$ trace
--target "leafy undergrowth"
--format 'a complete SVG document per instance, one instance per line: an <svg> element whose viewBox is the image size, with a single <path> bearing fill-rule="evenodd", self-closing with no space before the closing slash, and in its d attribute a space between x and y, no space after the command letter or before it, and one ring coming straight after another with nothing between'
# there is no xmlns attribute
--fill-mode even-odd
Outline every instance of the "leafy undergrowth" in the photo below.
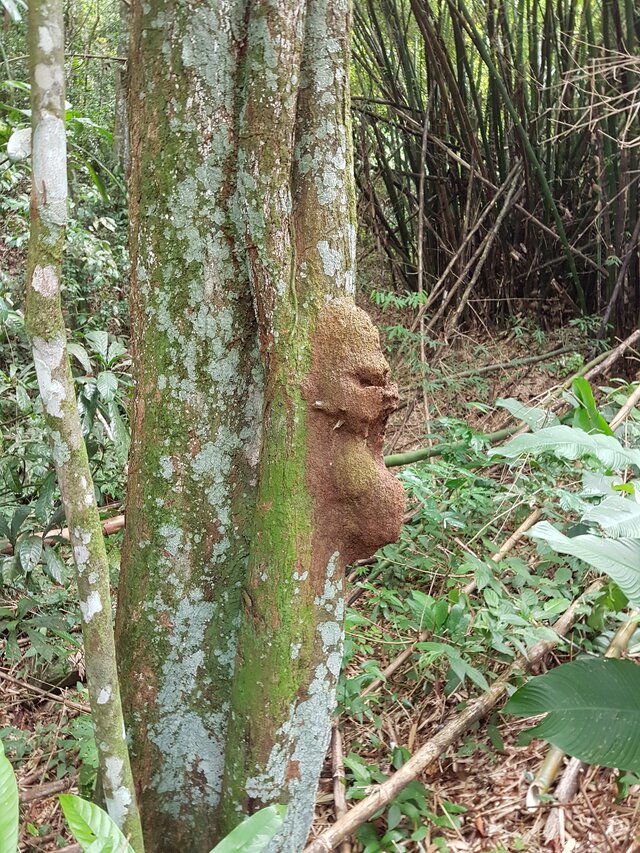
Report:
<svg viewBox="0 0 640 853"><path fill-rule="evenodd" d="M347 620L345 663L339 694L347 800L361 800L373 785L384 781L475 696L484 692L517 656L541 640L555 637L551 626L597 575L582 560L555 552L540 537L520 536L501 559L498 551L534 510L573 536L588 531L582 520L595 516L594 508L613 487L635 493L632 465L613 482L611 459L565 447L533 456L514 452L506 464L500 451L494 454L466 422L437 417L429 425L434 445L456 444L442 455L404 469L401 474L409 497L408 518L398 543L385 547L373 564L358 568ZM639 778L632 774L589 767L577 795L564 813L560 836L548 842L542 833L554 799L546 795L537 809L527 811L527 793L547 749L540 740L525 746L517 740L525 725L495 710L455 743L382 812L358 830L355 851L396 851L626 850L634 842ZM572 632L545 661L545 667L584 654L601 654L625 616L628 600L606 576L603 588L584 601ZM585 419L610 421L632 391L622 379L598 392L599 412L589 397L565 395L573 423L585 425ZM334 822L332 785L335 769L330 756L325 768L314 833ZM616 432L623 445L637 447L640 435L637 411ZM552 377L546 365L534 367L538 384L546 373L549 385L558 384L564 364L555 365ZM385 677L385 669L410 647L413 651L400 667ZM628 657L640 654L640 633L628 644ZM523 419L535 422L538 413L526 409ZM528 443L544 445L544 431ZM584 443L598 445L589 435Z"/></svg>

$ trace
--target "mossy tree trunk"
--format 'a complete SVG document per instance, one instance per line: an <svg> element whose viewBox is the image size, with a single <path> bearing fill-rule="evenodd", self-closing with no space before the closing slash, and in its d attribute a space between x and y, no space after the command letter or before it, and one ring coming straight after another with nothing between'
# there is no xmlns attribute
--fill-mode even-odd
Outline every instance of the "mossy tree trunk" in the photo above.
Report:
<svg viewBox="0 0 640 853"><path fill-rule="evenodd" d="M271 802L289 802L286 822L271 850L301 850L311 822L315 789L326 748L341 657L344 566L396 537L403 510L402 489L381 461L384 426L397 400L373 325L353 303L355 231L348 97L349 10L347 0L313 0L283 3L206 0L193 9L184 1L153 0L133 7L130 114L132 138L131 237L133 254L132 317L137 378L125 550L117 620L123 692L148 849L205 851L245 815Z"/></svg>
<svg viewBox="0 0 640 853"><path fill-rule="evenodd" d="M70 367L60 293L62 262L67 220L67 183L64 79L63 0L33 0L29 4L29 32L32 121L32 171L31 224L27 278L26 317L44 412L49 431L60 491L72 543L80 603L87 678L105 801L110 815L128 836L136 853L143 853L142 836L126 742L116 666L108 563Z"/></svg>

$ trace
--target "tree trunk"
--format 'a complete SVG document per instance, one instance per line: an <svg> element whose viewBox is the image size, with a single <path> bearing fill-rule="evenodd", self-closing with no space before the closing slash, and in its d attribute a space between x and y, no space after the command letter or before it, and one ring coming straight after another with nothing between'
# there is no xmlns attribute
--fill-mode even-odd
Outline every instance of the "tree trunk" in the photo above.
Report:
<svg viewBox="0 0 640 853"><path fill-rule="evenodd" d="M128 174L130 163L130 151L128 113L128 85L129 74L128 63L117 61L115 65L115 94L114 117L113 148L116 159L125 174ZM119 0L119 21L118 54L122 57L127 55L129 42L130 0Z"/></svg>
<svg viewBox="0 0 640 853"><path fill-rule="evenodd" d="M403 509L402 489L381 461L384 426L397 401L374 326L353 303L355 230L348 97L348 0L316 0L282 3L207 0L196 8L154 0L133 12L130 109L132 140L131 230L133 256L132 315L137 383L125 546L118 618L122 681L148 849L204 851L247 814L271 802L289 802L285 825L269 849L301 850L312 819L315 788L329 737L335 685L341 662L344 566L397 537Z"/></svg>
<svg viewBox="0 0 640 853"><path fill-rule="evenodd" d="M109 814L128 836L137 853L143 850L140 822L133 793L133 783L127 750L116 667L108 562L78 410L69 359L60 293L62 260L67 220L67 189L64 78L64 33L62 0L33 0L29 5L29 32L32 120L32 168L31 223L27 281L26 318L45 416L50 434L55 466L73 551L79 595L88 685L105 801Z"/></svg>

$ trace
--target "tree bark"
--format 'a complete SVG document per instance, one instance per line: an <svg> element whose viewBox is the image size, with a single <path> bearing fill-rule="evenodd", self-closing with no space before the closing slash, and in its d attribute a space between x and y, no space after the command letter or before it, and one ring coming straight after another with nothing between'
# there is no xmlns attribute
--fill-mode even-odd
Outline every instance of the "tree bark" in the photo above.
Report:
<svg viewBox="0 0 640 853"><path fill-rule="evenodd" d="M209 851L215 834L212 818L220 800L231 690L260 446L263 378L244 252L237 254L232 217L237 146L236 99L245 24L243 3L203 2L193 9L187 1L133 3L130 39L130 127L131 141L130 214L132 347L136 382L123 556L116 629L122 688L134 771L148 849Z"/></svg>
<svg viewBox="0 0 640 853"><path fill-rule="evenodd" d="M354 305L355 218L348 102L348 0L314 0L285 3L208 0L193 10L184 2L153 1L133 10L130 115L133 166L131 187L132 315L137 382L118 631L123 687L147 842L152 850L206 850L246 814L274 801L289 803L285 824L269 850L302 850L312 818L315 790L330 733L336 681L341 662L344 566L397 537L403 513L402 488L381 460L384 426L398 399L371 320Z"/></svg>
<svg viewBox="0 0 640 853"><path fill-rule="evenodd" d="M26 320L63 504L73 550L80 603L87 678L104 794L108 812L129 838L136 852L144 850L126 742L116 666L108 563L70 367L60 293L62 260L67 220L67 188L64 81L64 29L62 0L35 0L29 4L29 30L32 120L32 167L31 226L27 277Z"/></svg>

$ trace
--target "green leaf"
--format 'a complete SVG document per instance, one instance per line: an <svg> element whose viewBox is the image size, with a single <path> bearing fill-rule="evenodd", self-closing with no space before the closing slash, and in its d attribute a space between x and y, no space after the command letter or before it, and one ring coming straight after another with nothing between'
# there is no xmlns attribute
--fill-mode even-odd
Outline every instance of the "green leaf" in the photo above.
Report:
<svg viewBox="0 0 640 853"><path fill-rule="evenodd" d="M578 421L577 423L574 417L574 426L578 426L589 432L597 432L612 436L613 432L609 425L599 412L597 408L591 387L588 381L582 377L578 377L573 380L572 386L572 390L581 407L576 413Z"/></svg>
<svg viewBox="0 0 640 853"><path fill-rule="evenodd" d="M105 185L101 178L93 167L89 162L85 162L84 164L91 179L98 191L104 203L109 203L109 197Z"/></svg>
<svg viewBox="0 0 640 853"><path fill-rule="evenodd" d="M21 539L18 548L18 555L22 566L25 572L32 571L38 563L42 554L43 542L42 537L31 535Z"/></svg>
<svg viewBox="0 0 640 853"><path fill-rule="evenodd" d="M526 423L534 433L544 427L559 424L559 421L556 415L544 409L537 407L530 407L513 398L501 398L496 400L496 405L509 411L513 417Z"/></svg>
<svg viewBox="0 0 640 853"><path fill-rule="evenodd" d="M89 343L93 351L102 358L102 360L106 363L108 350L108 332L101 330L94 330L87 332L86 339Z"/></svg>
<svg viewBox="0 0 640 853"><path fill-rule="evenodd" d="M502 456L515 459L525 454L535 455L549 453L561 459L573 460L586 457L594 457L609 469L617 470L632 465L640 468L640 450L626 448L613 436L596 433L590 434L583 430L565 425L548 427L534 434L524 434L516 437L505 445L488 451L489 456Z"/></svg>
<svg viewBox="0 0 640 853"><path fill-rule="evenodd" d="M18 534L22 525L30 513L30 507L26 506L18 506L14 512L10 526L10 540L13 546L15 546Z"/></svg>
<svg viewBox="0 0 640 853"><path fill-rule="evenodd" d="M55 550L46 544L44 547L44 570L47 575L58 584L64 584L64 565Z"/></svg>
<svg viewBox="0 0 640 853"><path fill-rule="evenodd" d="M0 853L15 853L17 849L19 830L19 803L17 783L11 762L6 758L3 745L0 740Z"/></svg>
<svg viewBox="0 0 640 853"><path fill-rule="evenodd" d="M127 425L121 416L116 402L111 400L108 404L108 411L113 437L117 460L123 467L126 463L128 458L130 446L130 433Z"/></svg>
<svg viewBox="0 0 640 853"><path fill-rule="evenodd" d="M96 849L104 850L104 847L97 848L93 846L97 840L111 844L111 849L120 853L135 853L123 834L109 815L95 804L84 800L78 796L70 794L60 794L59 800L71 831L83 850L95 853Z"/></svg>
<svg viewBox="0 0 640 853"><path fill-rule="evenodd" d="M69 342L67 346L68 352L76 358L83 368L86 374L92 374L92 368L89 356L84 346L76 342Z"/></svg>
<svg viewBox="0 0 640 853"><path fill-rule="evenodd" d="M608 497L598 505L589 509L582 517L583 521L596 523L610 536L614 538L623 537L640 538L640 505L633 500L624 498L619 495L614 495Z"/></svg>
<svg viewBox="0 0 640 853"><path fill-rule="evenodd" d="M540 522L530 529L529 536L546 542L557 552L577 557L599 571L604 572L616 582L632 604L640 606L640 539L607 539L591 534L580 535L570 538L559 532L548 522Z"/></svg>
<svg viewBox="0 0 640 853"><path fill-rule="evenodd" d="M5 516L0 513L0 535L10 540L11 536L9 525Z"/></svg>
<svg viewBox="0 0 640 853"><path fill-rule="evenodd" d="M99 395L106 402L113 401L118 385L118 381L116 375L110 371L103 371L97 375L96 383Z"/></svg>
<svg viewBox="0 0 640 853"><path fill-rule="evenodd" d="M564 664L539 677L534 678L517 690L505 707L506 712L523 717L546 713L545 719L530 731L571 755L587 763L640 772L640 739L636 736L640 728L640 667L628 660L590 659Z"/></svg>
<svg viewBox="0 0 640 853"><path fill-rule="evenodd" d="M287 806L277 804L263 808L246 819L227 835L210 853L261 853L266 847L282 826L286 812Z"/></svg>

